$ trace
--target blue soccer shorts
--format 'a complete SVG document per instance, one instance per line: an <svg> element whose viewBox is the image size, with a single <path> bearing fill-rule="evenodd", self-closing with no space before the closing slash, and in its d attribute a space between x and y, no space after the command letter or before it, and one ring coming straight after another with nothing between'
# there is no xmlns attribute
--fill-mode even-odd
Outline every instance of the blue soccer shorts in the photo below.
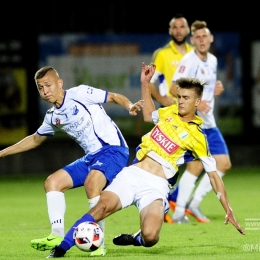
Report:
<svg viewBox="0 0 260 260"><path fill-rule="evenodd" d="M128 164L130 156L129 152L129 148L125 147L117 146L104 146L100 151L93 155L84 156L80 158L68 165L62 168L72 177L73 183L73 188L84 186L85 179L87 178L89 172L93 169L101 171L105 176L107 180L107 185L109 185L117 174Z"/></svg>
<svg viewBox="0 0 260 260"><path fill-rule="evenodd" d="M202 129L203 133L206 134L208 142L209 148L211 155L229 154L229 152L225 141L218 127L214 127L216 128L206 129Z"/></svg>

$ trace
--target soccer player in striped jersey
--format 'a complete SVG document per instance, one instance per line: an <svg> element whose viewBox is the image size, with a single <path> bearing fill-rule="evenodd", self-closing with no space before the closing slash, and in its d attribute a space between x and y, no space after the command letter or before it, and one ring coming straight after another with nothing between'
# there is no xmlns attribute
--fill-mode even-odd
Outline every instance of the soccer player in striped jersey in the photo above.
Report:
<svg viewBox="0 0 260 260"><path fill-rule="evenodd" d="M128 245L150 247L154 246L159 240L160 231L164 221L165 212L169 211L168 197L169 189L168 180L174 177L180 165L184 163L186 156L200 160L209 176L210 182L217 196L225 211L225 225L230 221L241 234L245 234L235 218L229 203L227 193L223 183L216 171L216 161L211 155L208 149L207 141L206 137L201 130L201 124L203 120L195 114L202 97L204 83L192 78L184 78L180 79L176 82L178 86L177 104L156 110L151 97L150 86L150 80L155 70L155 64L148 65L142 64L141 81L142 95L145 105L142 110L145 122L152 122L156 123L155 127L148 133L142 137L142 141L136 155L137 161L119 172L112 182L101 194L100 199L96 205L86 214L74 223L59 246L55 247L47 258L56 258L63 257L69 249L75 245L75 241L73 237L75 228L81 223L87 221L97 222L122 209L134 205L138 208L140 216L140 225L141 229L135 235L125 234L121 234L113 239L113 244L124 246Z"/></svg>
<svg viewBox="0 0 260 260"><path fill-rule="evenodd" d="M176 72L173 76L171 90L172 95L177 96L177 90L175 81L182 77L192 77L207 82L203 92L202 100L197 108L197 113L204 121L202 125L202 130L207 136L210 152L215 159L217 164L217 172L221 178L231 167L230 157L226 143L216 123L214 115L214 108L215 96L221 94L223 90L223 86L221 82L217 80L217 59L213 54L209 52L211 44L214 38L207 26L206 21L195 21L191 26L191 43L195 46L195 50L191 51L183 57ZM208 176L205 173L197 187L194 194L190 200L191 195L196 181L203 171L203 165L198 161L187 162L187 166L179 181L178 185L174 192L170 195L169 200L171 209L175 211L172 217L174 223L188 223L189 221L185 213L193 216L200 222L207 223L210 221L202 212L200 208L200 204L207 193L212 190Z"/></svg>
<svg viewBox="0 0 260 260"><path fill-rule="evenodd" d="M83 157L56 171L47 178L44 185L46 195L49 218L51 225L51 234L45 238L31 240L30 245L34 248L41 251L50 250L60 243L64 236L64 218L66 207L64 191L83 186L85 186L89 207L92 208L99 200L101 191L108 185L120 170L128 164L129 160L129 148L119 128L107 114L102 105L109 102L116 103L129 111L130 115L136 115L141 109L143 105L143 101L141 100L134 104L127 98L120 94L110 92L87 85L80 85L63 91L63 81L56 70L49 65L38 70L35 74L35 81L41 98L45 101L53 104L53 107L47 111L43 122L36 132L17 143L0 151L0 157L2 157L26 151L37 147L43 143L47 138L52 136L59 131L64 132L79 144L85 153ZM100 247L97 251L92 252L90 256L106 255L105 243ZM99 223L104 232L104 220Z"/></svg>

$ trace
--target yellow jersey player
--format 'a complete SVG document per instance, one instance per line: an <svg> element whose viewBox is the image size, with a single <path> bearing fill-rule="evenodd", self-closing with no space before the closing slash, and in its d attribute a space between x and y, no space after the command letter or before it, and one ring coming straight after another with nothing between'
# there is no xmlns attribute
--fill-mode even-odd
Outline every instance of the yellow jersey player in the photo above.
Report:
<svg viewBox="0 0 260 260"><path fill-rule="evenodd" d="M187 21L185 17L181 14L177 14L169 21L169 34L173 40L170 41L164 46L154 51L152 58L152 63L156 65L156 70L151 80L151 85L150 83L152 97L162 106L168 106L174 103L175 98L171 95L170 90L171 85L173 76L177 68L180 61L184 55L194 49L193 46L187 43L187 38L190 32L189 26ZM156 82L158 86L158 90L157 91Z"/></svg>
<svg viewBox="0 0 260 260"><path fill-rule="evenodd" d="M160 232L164 219L165 212L169 211L169 206L167 198L169 192L168 179L171 179L176 173L180 164L184 163L186 154L200 160L202 163L209 177L212 186L217 196L225 211L225 225L230 221L241 234L245 234L243 230L236 220L228 200L227 193L223 183L216 171L216 161L209 153L206 137L202 132L200 126L203 121L200 117L196 116L196 109L201 100L203 89L203 83L195 79L189 78L182 78L177 81L178 88L177 103L167 108L161 108L157 111L151 98L149 85L151 77L155 70L155 65L148 66L143 63L141 76L142 90L142 97L145 103L143 110L144 121L157 122L155 127L147 134L142 138L142 142L136 156L138 161L120 171L109 186L104 189L97 204L87 213L74 223L59 246L54 248L48 258L54 258L63 257L69 249L75 245L75 241L73 237L75 228L81 223L87 221L97 222L122 209L133 205L137 207L140 215L140 223L141 229L135 235L125 234L121 234L113 239L113 244L124 246L130 245L137 246L151 247L158 243Z"/></svg>

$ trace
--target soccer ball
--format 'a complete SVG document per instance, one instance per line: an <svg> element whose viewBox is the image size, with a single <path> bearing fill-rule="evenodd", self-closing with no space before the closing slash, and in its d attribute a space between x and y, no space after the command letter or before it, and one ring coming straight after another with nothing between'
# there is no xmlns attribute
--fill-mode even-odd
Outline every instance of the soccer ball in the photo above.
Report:
<svg viewBox="0 0 260 260"><path fill-rule="evenodd" d="M100 247L104 240L104 234L102 230L98 224L94 222L86 221L88 222L83 222L78 225L75 229L74 234L74 238L76 246L81 250L87 252L91 252L96 250Z"/></svg>

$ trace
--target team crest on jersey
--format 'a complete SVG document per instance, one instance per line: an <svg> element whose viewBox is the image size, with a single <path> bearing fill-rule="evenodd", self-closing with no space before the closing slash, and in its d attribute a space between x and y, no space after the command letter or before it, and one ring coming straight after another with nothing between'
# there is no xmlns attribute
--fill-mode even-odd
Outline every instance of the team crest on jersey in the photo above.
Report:
<svg viewBox="0 0 260 260"><path fill-rule="evenodd" d="M177 68L179 64L179 61L175 60L177 61L172 61L172 63L173 67Z"/></svg>
<svg viewBox="0 0 260 260"><path fill-rule="evenodd" d="M205 72L202 68L201 70L201 74L203 74L204 76Z"/></svg>
<svg viewBox="0 0 260 260"><path fill-rule="evenodd" d="M180 73L184 73L186 67L184 66L180 66L179 71Z"/></svg>
<svg viewBox="0 0 260 260"><path fill-rule="evenodd" d="M72 115L76 115L79 111L77 108L76 104L72 109Z"/></svg>
<svg viewBox="0 0 260 260"><path fill-rule="evenodd" d="M187 137L188 135L189 134L185 131L184 131L179 134L181 135L179 135L181 139L183 139Z"/></svg>
<svg viewBox="0 0 260 260"><path fill-rule="evenodd" d="M167 154L171 154L179 148L179 145L174 142L163 133L161 129L157 126L152 130L150 137L154 140L152 141L156 142Z"/></svg>
<svg viewBox="0 0 260 260"><path fill-rule="evenodd" d="M55 120L56 125L60 125L60 120L61 119L57 118Z"/></svg>
<svg viewBox="0 0 260 260"><path fill-rule="evenodd" d="M172 117L169 117L164 121L169 122L170 122L174 120Z"/></svg>

